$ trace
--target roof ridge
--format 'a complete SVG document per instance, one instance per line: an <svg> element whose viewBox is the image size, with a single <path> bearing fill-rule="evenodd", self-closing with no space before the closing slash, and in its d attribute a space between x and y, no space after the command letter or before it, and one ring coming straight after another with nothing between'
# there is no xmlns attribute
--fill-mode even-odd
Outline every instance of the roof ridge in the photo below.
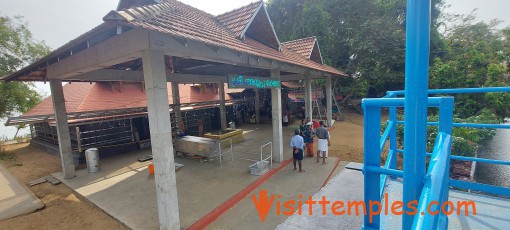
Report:
<svg viewBox="0 0 510 230"><path fill-rule="evenodd" d="M248 4L226 12L217 16L213 17L214 21L216 22L224 28L231 32L233 35L239 39L243 39L241 37L242 32L244 31L255 16L258 11L263 4L263 1L259 0ZM257 8L250 16L249 20L244 24L237 24L241 21L235 21L241 18L247 14L252 8ZM243 27L240 29L239 25ZM232 25L238 25L233 27ZM235 22L235 24L231 23Z"/></svg>
<svg viewBox="0 0 510 230"><path fill-rule="evenodd" d="M87 99L91 93L92 89L93 89L97 86L95 85L99 82L95 82L92 84L95 84L91 87L90 87L87 93L87 95L85 95L79 103L79 104L76 108L77 111L80 111L81 108L84 103Z"/></svg>
<svg viewBox="0 0 510 230"><path fill-rule="evenodd" d="M236 11L237 11L257 3L261 4L260 3L264 4L262 0L258 0L256 1L255 1L246 5L242 6L226 12L215 16L213 17L216 18L227 15L227 14L232 13Z"/></svg>
<svg viewBox="0 0 510 230"><path fill-rule="evenodd" d="M197 8L190 5L177 0L164 0L164 2L170 2L172 1L178 3L182 5L184 5L190 8L194 8L193 9L202 13L211 18L215 18L215 16L207 12Z"/></svg>
<svg viewBox="0 0 510 230"><path fill-rule="evenodd" d="M164 0L158 3L145 5L133 6L129 8L119 10L113 10L103 17L103 21L112 20L121 20L123 19L128 22L132 21L136 18L152 19L158 16L166 10L170 8L170 1L181 2L174 0ZM154 7L158 9L155 11L150 9ZM148 12L153 12L152 14L148 14L147 12L148 8L150 11Z"/></svg>

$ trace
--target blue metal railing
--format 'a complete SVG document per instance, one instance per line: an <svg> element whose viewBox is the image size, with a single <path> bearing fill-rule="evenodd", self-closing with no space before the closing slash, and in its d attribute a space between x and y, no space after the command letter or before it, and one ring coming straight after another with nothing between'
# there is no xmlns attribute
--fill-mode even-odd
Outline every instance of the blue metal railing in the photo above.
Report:
<svg viewBox="0 0 510 230"><path fill-rule="evenodd" d="M463 189L475 190L496 195L510 196L510 188L501 187L490 185L473 182L455 180L451 179L450 182L450 186ZM510 93L510 86L508 87L496 87L474 88L439 89L432 89L428 91L428 95L443 94L460 94L483 93ZM510 129L510 124L489 124L467 123L452 123L453 127L475 128L482 129ZM449 158L456 160L477 162L500 165L510 165L510 161L506 161L473 157L457 156L453 155ZM388 91L384 98L395 98L399 96L402 96L404 91ZM394 160L393 157L396 158L398 154L402 154L405 152L400 149L396 149L395 154L386 160L386 164ZM404 121L397 120L396 117L391 117L391 109L389 122L393 122L399 125L404 124ZM427 125L435 126L439 125L439 122L426 122ZM431 155L430 153L426 153L427 157ZM384 184L381 184L381 188L384 188ZM385 178L381 178L381 181L386 180ZM394 150L391 147L390 150Z"/></svg>
<svg viewBox="0 0 510 230"><path fill-rule="evenodd" d="M381 201L381 195L388 176L403 177L403 194L404 214L402 218L402 229L445 229L448 225L447 215L431 215L426 209L424 214L413 215L407 214L413 210L407 205L416 200L420 200L418 206L421 210L434 200L443 202L448 201L449 185L510 196L510 189L476 183L454 180L450 180L449 175L450 157L452 127L491 128L506 128L506 125L453 123L453 98L444 97L440 98L430 98L430 94L484 93L493 92L510 92L510 87L473 88L428 90L428 79L431 7L431 0L406 0L406 38L405 71L405 91L391 91L382 99L364 99L362 103L364 111L364 197L366 210L370 210L369 203ZM404 128L404 148L409 154L404 157L402 171L396 169L396 156L400 153L406 154L397 148L397 107L405 107ZM439 134L432 154L426 153L426 125L438 125ZM364 229L380 229L380 215L370 218L371 214L364 216ZM389 107L390 119L381 139L380 133L381 107ZM427 109L431 106L439 106L439 124L427 123ZM387 160L381 169L381 151L389 137L390 144ZM431 161L426 175L425 168L427 155L431 155ZM493 160L483 159L484 163L502 164ZM456 156L457 159L470 160L475 159ZM397 97L404 95L406 100Z"/></svg>
<svg viewBox="0 0 510 230"><path fill-rule="evenodd" d="M396 157L397 153L396 136L396 107L404 107L405 98L382 98L380 99L363 99L362 104L365 112L364 119L364 149L365 153L363 170L365 187L364 191L366 210L370 210L369 203L380 202L386 181L388 176L401 177L405 178L408 171L396 170ZM431 97L427 99L427 106L432 107L439 107L439 131L451 135L453 116L453 97ZM395 120L389 122L382 136L380 135L381 109L385 107L390 108L390 114L392 109L394 109L394 114L389 116ZM370 216L365 215L364 229L379 229L380 225L380 217L375 215L370 222ZM387 159L383 167L381 167L381 154L389 137L390 141L390 147ZM413 177L418 181L422 181L417 177Z"/></svg>
<svg viewBox="0 0 510 230"><path fill-rule="evenodd" d="M363 107L365 111L365 161L364 173L365 177L365 202L372 200L380 201L383 196L385 186L389 176L405 178L406 170L397 170L396 163L398 154L405 154L404 150L397 148L397 126L405 123L397 119L397 107L404 107L404 98L397 98L401 91L390 91L384 98L363 100ZM427 107L439 107L439 122L426 122L426 125L439 126L439 133L433 153L425 153L425 157L431 157L428 171L422 178L415 176L413 180L425 182L421 190L420 200L418 208L427 207L430 200L448 201L448 192L449 186L460 188L480 191L493 194L510 196L510 188L501 187L471 182L449 179L449 165L450 159L502 165L510 165L507 161L450 155L450 148L445 148L451 145L451 138L443 135L451 135L453 127L510 129L510 125L504 124L453 123L453 97L428 97ZM432 227L439 229L447 228L448 218L443 215L431 215L426 210L424 215L413 216L412 224L409 228L420 229ZM464 93L499 92L505 93L510 91L510 87L491 87L493 88L470 89L458 89L430 90L431 94L444 93L448 92L453 94ZM389 117L385 131L380 136L380 108L389 108ZM365 222L364 229L378 229L380 219L375 217L371 223ZM381 154L389 140L388 154L382 168L380 163ZM434 192L439 186L444 190L442 193ZM442 196L440 200L430 196ZM367 190L377 189L376 193ZM427 180L431 180L430 184L430 188ZM404 191L406 184L404 182Z"/></svg>
<svg viewBox="0 0 510 230"><path fill-rule="evenodd" d="M436 141L432 155L430 160L426 179L420 198L417 213L426 213L426 215L415 214L412 229L447 229L448 219L444 212L440 212L441 204L448 200L449 180L450 151L452 142L452 136L446 133L439 132ZM429 205L433 202L437 202L437 205ZM431 215L431 213L436 213L439 215Z"/></svg>

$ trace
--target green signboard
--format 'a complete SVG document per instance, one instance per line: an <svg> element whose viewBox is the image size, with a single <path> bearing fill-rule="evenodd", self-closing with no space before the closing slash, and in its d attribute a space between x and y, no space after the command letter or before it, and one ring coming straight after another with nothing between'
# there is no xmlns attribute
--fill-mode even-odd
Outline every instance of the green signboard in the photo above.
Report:
<svg viewBox="0 0 510 230"><path fill-rule="evenodd" d="M281 84L280 80L264 77L245 76L243 75L229 75L228 78L228 88L256 88L260 89L269 88L280 88Z"/></svg>

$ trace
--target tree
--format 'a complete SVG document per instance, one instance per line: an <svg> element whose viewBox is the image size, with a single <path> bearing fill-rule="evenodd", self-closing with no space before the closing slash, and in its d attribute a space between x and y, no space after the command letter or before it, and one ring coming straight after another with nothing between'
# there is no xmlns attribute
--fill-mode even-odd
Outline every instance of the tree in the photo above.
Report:
<svg viewBox="0 0 510 230"><path fill-rule="evenodd" d="M287 41L312 36L317 36L320 43L322 53L325 63L342 70L354 77L354 79L340 79L341 88L334 89L337 94L364 97L369 89L374 92L376 96L383 96L387 90L403 89L404 85L405 49L405 23L406 9L405 0L392 0L388 1L372 0L268 0L268 11L272 19L280 40ZM441 54L444 45L437 32L433 32L431 39L431 50L435 57ZM433 0L432 23L433 31L438 27L438 19L443 0Z"/></svg>
<svg viewBox="0 0 510 230"><path fill-rule="evenodd" d="M489 22L476 22L476 12L474 11L467 15L447 15L443 20L448 21L448 27L444 27L441 36L445 43L445 53L435 59L430 69L430 88L457 88L472 87L509 86L510 82L508 78L510 55L509 29L499 30L495 28L500 22L496 20ZM510 111L510 95L502 93L490 93L486 94L468 94L456 96L455 100L456 102L455 111L458 116L462 118L470 117L478 114L485 108L490 110L500 118L504 118L508 116Z"/></svg>
<svg viewBox="0 0 510 230"><path fill-rule="evenodd" d="M21 21L21 17L10 18L5 16L0 16L0 76L5 76L36 60L49 53L49 47L42 42L36 41L32 36L26 25ZM0 118L10 116L14 113L24 113L40 102L42 98L34 88L32 83L18 82L4 82L0 81Z"/></svg>

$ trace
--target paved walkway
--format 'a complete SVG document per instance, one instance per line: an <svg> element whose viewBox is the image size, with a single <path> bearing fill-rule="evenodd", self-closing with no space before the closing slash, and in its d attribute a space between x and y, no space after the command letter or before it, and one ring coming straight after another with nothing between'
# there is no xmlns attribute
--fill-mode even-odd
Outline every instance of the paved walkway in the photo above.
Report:
<svg viewBox="0 0 510 230"><path fill-rule="evenodd" d="M16 216L25 214L33 212L44 207L44 204L24 185L18 182L15 177L11 175L7 169L0 165L0 221L8 219Z"/></svg>
<svg viewBox="0 0 510 230"><path fill-rule="evenodd" d="M154 176L149 175L147 168L150 161L141 163L137 162L137 158L152 154L149 148L100 160L101 170L95 173L88 173L86 169L77 171L77 177L66 180L62 179L62 173L52 174L57 178L110 215L132 229L159 229ZM249 174L249 167L254 161L242 160L236 157L259 159L260 147L261 143L267 143L271 137L272 127L268 125L243 125L245 141L234 146L234 154L236 158L232 162L227 156L221 167L217 160L212 162L201 162L177 157L175 161L184 165L176 174L180 220L182 228L190 226L238 194L246 188L256 182L260 177ZM212 222L206 229L273 229L285 220L287 216L272 214L262 223L252 200L250 196L259 194L260 189L265 189L274 194L279 194L282 200L297 198L299 194L306 196L315 194L321 187L330 174L334 175L344 168L345 162L339 162L331 156L327 165L316 164L314 158L305 158L303 164L306 173L298 173L292 170L292 162L276 173L257 188L241 199L236 205L229 209L215 220L211 219L206 222ZM288 144L292 135L292 127L284 127L284 159L291 159L291 151ZM273 168L278 168L281 164L273 163ZM334 167L336 162L340 164L337 168Z"/></svg>
<svg viewBox="0 0 510 230"><path fill-rule="evenodd" d="M319 229L361 229L363 222L363 215L355 215L355 208L351 209L351 214L348 214L349 208L346 204L351 201L363 201L363 175L361 171L346 168L338 173L335 177L330 180L326 186L313 196L312 200L318 202L324 198L329 203L324 206L318 203L312 205L311 210L309 205L303 205L301 215L297 211L276 228L278 230ZM338 213L334 215L332 207L334 202L343 202L344 206L336 206L340 209L335 209Z"/></svg>
<svg viewBox="0 0 510 230"><path fill-rule="evenodd" d="M465 192L451 189L449 192L449 200L453 203L455 211L448 218L448 229L452 230L473 229L509 229L510 223L510 218L508 214L510 211L510 199L502 198L480 194ZM389 180L386 186L386 193L388 193L389 205L396 201L400 201L402 196L403 186L403 182L400 179L396 180ZM391 229L400 228L402 220L402 215L391 215L391 211L389 215L381 215L381 229ZM472 206L462 206L457 202L463 202L465 201L474 201L475 205L476 215ZM468 209L468 215L465 214L466 209ZM460 211L460 215L456 213Z"/></svg>

